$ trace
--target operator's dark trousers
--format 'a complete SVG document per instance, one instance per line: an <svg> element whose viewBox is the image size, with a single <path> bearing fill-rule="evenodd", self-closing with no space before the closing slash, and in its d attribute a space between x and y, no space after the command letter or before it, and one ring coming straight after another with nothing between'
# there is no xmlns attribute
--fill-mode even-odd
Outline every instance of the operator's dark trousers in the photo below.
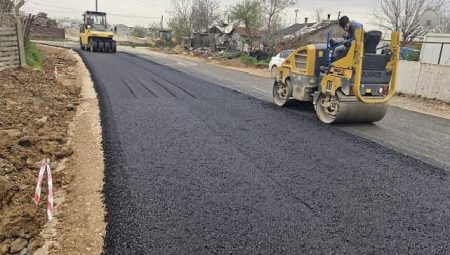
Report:
<svg viewBox="0 0 450 255"><path fill-rule="evenodd" d="M334 59L338 59L344 56L347 52L348 48L344 45L339 45L341 46L336 47L334 51L333 56ZM338 43L337 44L344 42L344 39L342 38L333 38L334 43Z"/></svg>

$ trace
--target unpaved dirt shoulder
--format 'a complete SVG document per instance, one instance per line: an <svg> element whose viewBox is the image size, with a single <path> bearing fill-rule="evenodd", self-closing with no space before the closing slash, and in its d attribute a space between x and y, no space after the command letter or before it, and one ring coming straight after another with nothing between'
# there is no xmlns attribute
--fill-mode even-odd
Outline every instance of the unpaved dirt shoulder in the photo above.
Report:
<svg viewBox="0 0 450 255"><path fill-rule="evenodd" d="M64 189L56 197L61 200L61 206L58 210L57 222L47 226L42 233L42 237L45 241L43 247L34 254L38 255L49 254L101 254L103 249L103 240L105 233L105 210L102 192L104 175L103 152L101 142L101 130L99 110L97 98L89 73L78 54L70 51L73 56L77 60L78 76L77 81L81 87L81 99L74 121L71 126L71 143L73 150L73 155L67 163L64 170L69 176L69 182L65 183Z"/></svg>
<svg viewBox="0 0 450 255"><path fill-rule="evenodd" d="M228 59L220 58L210 59L202 57L198 57L188 54L189 53L175 54L171 53L164 50L159 50L156 48L147 49L155 53L163 54L167 55L171 55L177 58L187 60L218 66L225 68L243 72L250 74L268 78L270 78L271 74L268 68L264 69L251 67L242 63L241 63L239 59Z"/></svg>
<svg viewBox="0 0 450 255"><path fill-rule="evenodd" d="M190 60L203 63L214 65L234 70L244 72L250 74L259 76L267 78L271 78L271 74L267 67L267 69L265 69L253 68L248 66L241 63L239 59L211 59L211 60L203 58L196 57L188 55L174 55L178 58Z"/></svg>
<svg viewBox="0 0 450 255"><path fill-rule="evenodd" d="M73 82L76 78L76 60L60 49L40 48L42 54L43 64L41 70L33 70L29 68L16 68L0 71L0 254L31 254L42 245L38 237L41 229L47 221L46 216L46 204L48 191L46 181L43 184L41 202L36 206L32 199L34 194L40 163L44 158L50 158L53 171L53 186L56 191L61 190L65 180L69 179L65 171L61 171L67 158L73 154L68 137L69 124L73 121L79 100L80 88ZM55 204L56 212L61 201L56 199Z"/></svg>
<svg viewBox="0 0 450 255"><path fill-rule="evenodd" d="M438 117L450 120L450 104L444 102L422 98L414 97L405 95L401 95L393 98L389 103L390 105L402 108L407 110L421 113Z"/></svg>

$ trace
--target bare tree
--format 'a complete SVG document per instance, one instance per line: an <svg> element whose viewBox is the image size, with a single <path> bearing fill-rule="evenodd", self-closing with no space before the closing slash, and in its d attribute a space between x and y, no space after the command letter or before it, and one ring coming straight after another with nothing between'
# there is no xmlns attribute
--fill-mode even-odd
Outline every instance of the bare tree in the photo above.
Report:
<svg viewBox="0 0 450 255"><path fill-rule="evenodd" d="M317 22L320 22L322 20L323 14L323 9L321 8L317 9L314 10L314 11Z"/></svg>
<svg viewBox="0 0 450 255"><path fill-rule="evenodd" d="M193 23L194 31L206 31L213 23L219 19L220 2L217 0L193 0Z"/></svg>
<svg viewBox="0 0 450 255"><path fill-rule="evenodd" d="M283 30L286 26L286 21L284 15L280 14L274 17L272 24L272 30L270 34L266 32L265 37L266 41L267 39L266 46L268 47L266 51L270 54L272 54L276 53L276 47L280 42L284 41L283 38Z"/></svg>
<svg viewBox="0 0 450 255"><path fill-rule="evenodd" d="M440 29L439 29L441 33L450 33L450 14L449 12L445 12L441 14L441 20Z"/></svg>
<svg viewBox="0 0 450 255"><path fill-rule="evenodd" d="M149 33L149 36L157 38L159 37L159 33L161 28L161 24L158 22L151 22L149 25L148 29Z"/></svg>
<svg viewBox="0 0 450 255"><path fill-rule="evenodd" d="M175 38L179 41L183 37L191 37L193 30L193 5L192 0L172 0L173 10L173 15L170 19L168 23L169 26L172 30Z"/></svg>
<svg viewBox="0 0 450 255"><path fill-rule="evenodd" d="M426 9L431 9L438 12L445 9L447 6L448 8L448 1L446 0L430 0L426 1Z"/></svg>
<svg viewBox="0 0 450 255"><path fill-rule="evenodd" d="M214 38L210 33L210 29L209 31L210 26L214 24L218 20L220 16L219 9L220 11L220 2L217 0L193 0L193 13L192 17L193 19L193 27L194 31L202 32L207 31L208 35L208 46L215 50L215 42Z"/></svg>
<svg viewBox="0 0 450 255"><path fill-rule="evenodd" d="M440 23L438 28L437 29L438 32L443 33L450 33L450 4L448 1L440 0L442 1L438 1L434 10L437 12L440 18Z"/></svg>
<svg viewBox="0 0 450 255"><path fill-rule="evenodd" d="M285 10L290 7L294 6L296 2L295 0L262 0L262 7L264 11L265 17L266 28L265 43L268 47L269 51L273 50L275 45L274 38L279 31L278 26L280 18L280 14Z"/></svg>
<svg viewBox="0 0 450 255"><path fill-rule="evenodd" d="M445 0L381 0L373 15L378 26L393 31L400 31L404 41L411 41L424 33L424 32L420 24L420 18L423 12L427 9L439 10L445 3Z"/></svg>
<svg viewBox="0 0 450 255"><path fill-rule="evenodd" d="M142 38L146 37L147 32L145 27L141 26L138 25L138 26L133 27L131 31L131 35L135 37Z"/></svg>
<svg viewBox="0 0 450 255"><path fill-rule="evenodd" d="M219 17L220 4L219 0L172 0L173 12L172 16L169 21L169 26L173 31L175 37L178 41L183 37L188 37L190 38L193 32L198 32L207 30Z"/></svg>

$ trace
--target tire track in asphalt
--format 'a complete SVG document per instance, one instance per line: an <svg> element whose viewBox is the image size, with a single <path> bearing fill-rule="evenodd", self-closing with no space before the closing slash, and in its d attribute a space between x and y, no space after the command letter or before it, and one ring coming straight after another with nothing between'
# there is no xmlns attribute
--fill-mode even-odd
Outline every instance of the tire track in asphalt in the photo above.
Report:
<svg viewBox="0 0 450 255"><path fill-rule="evenodd" d="M141 69L146 71L161 79L166 82L179 89L191 97L195 99L198 97L188 91L184 88L178 85L162 76L155 72L139 64L123 59L127 62L133 65L140 67ZM141 58L140 60L142 60Z"/></svg>
<svg viewBox="0 0 450 255"><path fill-rule="evenodd" d="M138 98L135 93L132 89L128 82L124 79L126 78L121 78L122 82L125 84L129 91L135 98L135 99L139 99Z"/></svg>
<svg viewBox="0 0 450 255"><path fill-rule="evenodd" d="M178 98L175 93L174 93L162 84L159 82L153 79L151 79L151 81L162 88L166 91L171 95L176 98Z"/></svg>
<svg viewBox="0 0 450 255"><path fill-rule="evenodd" d="M156 98L158 98L158 96L148 87L147 86L144 82L139 79L136 79L136 80L138 83L139 84L146 90Z"/></svg>
<svg viewBox="0 0 450 255"><path fill-rule="evenodd" d="M146 79L150 79L150 81L156 85L161 88L171 96L175 98L179 98L178 97L175 92L174 92L165 86L160 82L156 81L154 78L150 77L151 78L145 77ZM120 61L124 64L128 65L129 66L136 66L145 71L146 71L156 77L159 78L159 77L148 71L142 67L135 64L127 60L122 57L117 57L119 61ZM146 86L144 81L141 81L143 80L139 78L135 79L138 81L139 85L143 86L146 90L156 97L158 97L156 93L153 90ZM121 54L116 54L119 55ZM130 90L129 86L128 87Z"/></svg>

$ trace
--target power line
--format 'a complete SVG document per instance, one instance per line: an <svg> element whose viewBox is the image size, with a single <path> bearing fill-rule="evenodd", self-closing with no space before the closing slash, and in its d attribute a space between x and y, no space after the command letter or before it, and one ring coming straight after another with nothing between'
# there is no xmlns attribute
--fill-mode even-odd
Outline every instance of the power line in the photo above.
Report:
<svg viewBox="0 0 450 255"><path fill-rule="evenodd" d="M67 10L66 13L70 11L72 13L85 12L86 10L71 8L62 7L58 6L44 4L38 3L31 1L27 1L27 3L29 3L40 6L53 8L61 10ZM111 16L122 17L127 18L131 18L150 19L160 19L160 17L141 16L132 15L128 15L115 13L108 13L110 12L106 13Z"/></svg>
<svg viewBox="0 0 450 255"><path fill-rule="evenodd" d="M38 3L32 1L28 1L25 3L30 3L36 5L45 7L49 7L54 8L66 10L79 11L84 11L84 10L72 8L68 8L56 6L44 4Z"/></svg>
<svg viewBox="0 0 450 255"><path fill-rule="evenodd" d="M123 6L123 4L128 4L128 5L137 7L142 8L153 9L155 8L150 7L145 4L141 2L136 2L138 3L125 1L119 0L108 0L108 2L113 2L111 3L120 4L118 5Z"/></svg>

